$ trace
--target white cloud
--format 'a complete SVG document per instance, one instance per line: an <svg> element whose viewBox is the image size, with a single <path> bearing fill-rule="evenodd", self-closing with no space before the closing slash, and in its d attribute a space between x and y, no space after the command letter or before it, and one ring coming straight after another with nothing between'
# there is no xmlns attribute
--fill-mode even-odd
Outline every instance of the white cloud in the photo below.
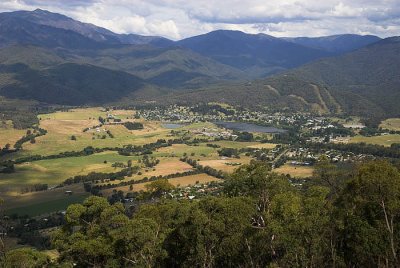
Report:
<svg viewBox="0 0 400 268"><path fill-rule="evenodd" d="M218 29L231 29L240 30L252 33L262 32L278 36L311 36L350 33L375 34L384 37L394 35L400 35L400 9L399 0L283 0L277 1L255 0L221 0L217 1L205 0L66 0L0 0L0 11L29 10L40 8L65 14L81 21L92 23L119 33L134 33L148 35L159 35L174 39L179 39Z"/></svg>

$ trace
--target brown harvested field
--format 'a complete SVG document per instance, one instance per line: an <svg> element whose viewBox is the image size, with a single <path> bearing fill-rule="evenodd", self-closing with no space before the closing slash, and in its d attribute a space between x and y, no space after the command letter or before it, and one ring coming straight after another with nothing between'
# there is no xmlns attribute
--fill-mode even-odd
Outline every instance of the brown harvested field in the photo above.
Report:
<svg viewBox="0 0 400 268"><path fill-rule="evenodd" d="M259 144L247 146L249 148L264 149L274 149L277 145L278 144L266 143L262 143L260 144Z"/></svg>
<svg viewBox="0 0 400 268"><path fill-rule="evenodd" d="M38 117L42 120L46 119L65 120L83 120L91 118L96 120L99 116L106 117L106 112L101 109L103 108L98 107L94 107L92 108L86 108L72 109L68 111L58 111L54 113L46 114L42 114Z"/></svg>
<svg viewBox="0 0 400 268"><path fill-rule="evenodd" d="M233 163L248 164L252 158L244 156L240 156L242 157L240 159L232 158L223 159L207 160L199 161L199 164L203 166L208 166L218 170L221 170L225 172L231 173L241 165L235 165L237 166L232 165L228 165L229 163Z"/></svg>
<svg viewBox="0 0 400 268"><path fill-rule="evenodd" d="M89 119L79 120L58 120L51 119L49 120L42 120L40 123L40 127L45 129L49 132L55 134L64 135L81 134L83 130L83 129L87 128L92 127L99 124L98 120Z"/></svg>
<svg viewBox="0 0 400 268"><path fill-rule="evenodd" d="M213 181L217 181L221 180L211 176L210 176L204 173L200 174L192 175L176 178L170 179L168 181L175 186L183 187L196 184L197 181L201 184L205 184ZM103 190L102 193L106 196L112 194L113 190L117 190L117 191L121 190L126 193L126 192L130 192L130 186L121 186L123 187L118 187L110 189ZM131 190L135 192L139 191L146 190L145 185L149 183L149 182L145 183L135 184L133 186L133 190Z"/></svg>
<svg viewBox="0 0 400 268"><path fill-rule="evenodd" d="M24 136L27 130L21 130L15 129L11 127L8 127L4 128L0 128L0 148L3 148L6 144L10 144L12 148L15 143L22 137Z"/></svg>
<svg viewBox="0 0 400 268"><path fill-rule="evenodd" d="M383 120L379 126L379 127L383 127L381 128L391 130L397 131L400 131L400 118L391 118L389 119Z"/></svg>
<svg viewBox="0 0 400 268"><path fill-rule="evenodd" d="M179 160L179 158L160 158L160 162L159 164L155 166L155 170L153 171L150 167L149 170L151 171L145 172L141 172L143 173L142 177L161 176L159 175L164 176L177 173L181 173L193 170L192 166L186 163Z"/></svg>
<svg viewBox="0 0 400 268"><path fill-rule="evenodd" d="M313 167L305 166L295 166L288 164L286 164L272 171L283 174L288 174L292 177L297 178L304 178L311 177L313 174L314 169Z"/></svg>

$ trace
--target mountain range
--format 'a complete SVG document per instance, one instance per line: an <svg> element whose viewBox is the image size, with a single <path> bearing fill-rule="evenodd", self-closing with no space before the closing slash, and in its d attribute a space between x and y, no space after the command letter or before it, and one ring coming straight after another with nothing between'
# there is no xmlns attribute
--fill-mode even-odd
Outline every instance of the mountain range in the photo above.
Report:
<svg viewBox="0 0 400 268"><path fill-rule="evenodd" d="M94 25L80 22L60 14L38 9L34 11L23 11L0 13L0 95L8 98L31 99L46 103L74 105L109 103L110 102L144 100L163 103L174 102L221 101L250 106L261 106L276 110L301 110L322 113L346 113L366 116L377 115L382 116L400 116L400 109L397 104L400 99L399 86L400 41L398 37L383 39L371 35L364 36L351 34L321 37L278 38L263 34L248 34L237 31L219 30L177 41L173 41L162 37L130 34L118 34Z"/></svg>

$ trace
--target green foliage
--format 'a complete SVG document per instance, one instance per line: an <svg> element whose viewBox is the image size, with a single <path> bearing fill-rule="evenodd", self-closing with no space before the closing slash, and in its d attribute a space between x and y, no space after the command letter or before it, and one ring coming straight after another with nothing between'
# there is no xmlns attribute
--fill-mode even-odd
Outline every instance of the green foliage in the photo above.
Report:
<svg viewBox="0 0 400 268"><path fill-rule="evenodd" d="M343 220L343 240L345 248L345 257L352 263L356 263L366 266L377 265L384 260L394 265L398 263L400 246L400 238L398 234L400 227L399 223L400 217L400 175L399 171L388 163L381 161L377 161L364 164L358 168L354 179L347 184L338 202L343 209L342 222Z"/></svg>
<svg viewBox="0 0 400 268"><path fill-rule="evenodd" d="M273 173L264 162L255 162L242 166L225 180L224 193L216 197L207 197L197 201L161 199L158 203L141 205L131 218L126 215L125 208L119 203L110 204L105 198L91 196L81 204L70 205L66 213L66 224L52 235L53 246L61 253L59 263L75 263L79 266L116 267L327 267L376 267L383 263L393 268L397 265L400 246L400 171L386 162L378 161L361 164L353 171L347 174L347 179L336 181L333 188L332 183L337 173L336 168L322 159L316 168L316 181L297 188L286 177ZM154 193L169 192L172 188L167 180L158 180L149 185L148 189Z"/></svg>
<svg viewBox="0 0 400 268"><path fill-rule="evenodd" d="M4 262L1 264L0 262L0 267L9 268L23 268L27 267L34 268L38 268L49 267L50 261L49 257L43 253L31 248L21 248L13 250L6 253L4 257Z"/></svg>
<svg viewBox="0 0 400 268"><path fill-rule="evenodd" d="M234 148L223 148L219 150L218 151L219 156L232 157L239 157L239 150Z"/></svg>
<svg viewBox="0 0 400 268"><path fill-rule="evenodd" d="M139 130L144 128L142 123L138 122L125 122L124 125L128 130Z"/></svg>

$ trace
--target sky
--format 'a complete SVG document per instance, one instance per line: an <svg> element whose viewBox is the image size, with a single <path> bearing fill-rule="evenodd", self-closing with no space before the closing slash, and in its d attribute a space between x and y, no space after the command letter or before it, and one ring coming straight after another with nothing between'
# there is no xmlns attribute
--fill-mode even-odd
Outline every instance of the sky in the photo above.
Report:
<svg viewBox="0 0 400 268"><path fill-rule="evenodd" d="M111 30L118 33L132 33L144 35L155 35L177 40L219 29L238 30L249 33L266 33L277 37L320 36L349 33L360 34L371 34L384 37L400 35L400 0L207 0L65 0L0 0L0 11L31 10L38 8L44 9L54 12L61 13L80 21L94 24Z"/></svg>

